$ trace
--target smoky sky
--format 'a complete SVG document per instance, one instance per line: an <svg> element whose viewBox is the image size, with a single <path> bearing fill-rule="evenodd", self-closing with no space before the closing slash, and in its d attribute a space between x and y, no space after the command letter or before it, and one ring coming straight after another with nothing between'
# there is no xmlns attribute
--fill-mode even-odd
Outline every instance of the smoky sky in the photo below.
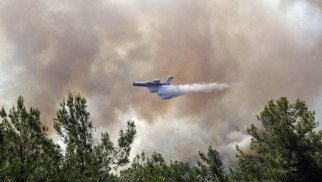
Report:
<svg viewBox="0 0 322 182"><path fill-rule="evenodd" d="M322 21L321 3L317 1L277 0L268 1L264 0L206 0L202 1L182 0L167 0L163 1L143 0L88 1L82 0L71 1L5 0L0 3L0 72L0 105L11 105L19 95L23 95L27 104L40 109L44 123L51 128L59 102L70 93L79 93L87 98L92 120L99 130L117 133L126 120L134 119L138 127L137 144L152 147L161 151L168 151L188 158L197 154L198 150L205 151L208 145L220 151L226 163L233 164L235 144L246 145L247 136L244 131L252 123L257 123L256 116L268 100L286 96L292 101L299 98L312 104L321 94L322 53L321 49ZM223 91L207 93L190 94L164 101L154 94L150 94L147 89L132 87L131 83L136 80L143 81L157 78L163 80L171 75L175 77L172 84L208 83L215 82L236 84L233 88Z"/></svg>

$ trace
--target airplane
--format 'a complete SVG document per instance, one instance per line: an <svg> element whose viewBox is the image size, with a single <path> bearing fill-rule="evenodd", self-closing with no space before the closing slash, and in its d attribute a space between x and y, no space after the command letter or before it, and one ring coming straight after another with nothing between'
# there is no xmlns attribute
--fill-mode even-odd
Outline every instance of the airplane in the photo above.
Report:
<svg viewBox="0 0 322 182"><path fill-rule="evenodd" d="M163 82L162 83L159 79L155 79L151 81L143 82L135 81L131 84L134 86L147 87L149 89L150 93L156 93L160 90L159 89L165 86L170 85L171 82L174 77L170 76Z"/></svg>

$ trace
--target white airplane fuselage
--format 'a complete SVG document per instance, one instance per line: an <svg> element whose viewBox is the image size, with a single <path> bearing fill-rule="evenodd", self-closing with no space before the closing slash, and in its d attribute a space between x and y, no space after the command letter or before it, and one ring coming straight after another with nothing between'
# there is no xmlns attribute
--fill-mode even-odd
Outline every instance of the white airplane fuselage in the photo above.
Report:
<svg viewBox="0 0 322 182"><path fill-rule="evenodd" d="M172 81L173 77L168 77L168 79L163 82L160 82L160 80L156 79L152 81L144 82L135 81L131 84L134 86L145 87L147 87L151 93L157 93L160 89L160 88L170 85L171 81Z"/></svg>

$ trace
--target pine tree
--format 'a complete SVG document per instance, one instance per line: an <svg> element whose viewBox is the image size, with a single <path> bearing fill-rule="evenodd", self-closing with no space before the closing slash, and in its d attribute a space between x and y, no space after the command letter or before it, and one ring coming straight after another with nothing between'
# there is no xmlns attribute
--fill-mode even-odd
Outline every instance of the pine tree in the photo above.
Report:
<svg viewBox="0 0 322 182"><path fill-rule="evenodd" d="M202 153L203 152L199 152L200 159L201 159L198 163L200 171L200 173L199 177L200 181L216 181L220 182L229 181L229 177L228 176L225 172L224 170L224 166L219 156L219 153L210 146L209 146L207 155Z"/></svg>
<svg viewBox="0 0 322 182"><path fill-rule="evenodd" d="M60 179L59 172L60 172L59 167L62 156L60 154L60 149L58 145L54 144L52 140L47 138L47 134L46 133L48 129L40 122L40 112L36 109L30 108L29 112L25 109L23 97L19 97L17 103L17 107L13 107L8 114L3 107L0 112L1 122L0 126L3 140L0 150L1 150L1 163L0 178L6 181L56 181Z"/></svg>
<svg viewBox="0 0 322 182"><path fill-rule="evenodd" d="M248 129L248 133L252 136L250 148L250 151L244 152L237 147L240 167L236 172L236 179L246 181L317 181L322 179L322 131L318 131L316 128L319 124L315 121L314 112L309 111L304 101L297 100L294 104L290 104L284 96L275 102L269 101L267 106L265 106L264 110L259 114L258 119L262 124L262 130L253 125Z"/></svg>
<svg viewBox="0 0 322 182"><path fill-rule="evenodd" d="M103 133L101 137L101 143L95 142L93 135L94 129L92 122L89 119L90 114L87 110L86 99L79 95L75 96L69 93L67 100L63 100L57 113L57 116L54 120L54 126L66 145L65 158L63 165L64 177L66 181L105 181L115 179L115 177L111 172L128 163L128 159L131 147L130 146L134 139L136 132L134 122L128 122L128 127L126 131L121 130L119 136L118 145L114 145L110 140L108 133Z"/></svg>

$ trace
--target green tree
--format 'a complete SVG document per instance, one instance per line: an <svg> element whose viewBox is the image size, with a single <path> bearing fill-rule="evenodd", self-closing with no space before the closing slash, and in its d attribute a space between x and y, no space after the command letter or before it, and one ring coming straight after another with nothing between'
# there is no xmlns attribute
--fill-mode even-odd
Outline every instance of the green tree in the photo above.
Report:
<svg viewBox="0 0 322 182"><path fill-rule="evenodd" d="M59 146L54 144L52 140L47 138L47 134L46 133L48 129L40 122L40 112L36 109L30 108L29 113L25 108L23 99L20 95L17 102L17 107L13 106L8 115L3 107L0 112L1 122L0 127L3 138L3 142L0 148L1 152L1 163L0 178L5 181L55 181L60 180L59 172L60 172L59 168L62 156L60 154L60 150Z"/></svg>
<svg viewBox="0 0 322 182"><path fill-rule="evenodd" d="M314 112L309 111L304 101L297 100L294 104L289 104L285 96L275 102L269 101L267 106L265 106L264 110L259 114L258 119L262 124L262 129L259 129L253 125L248 129L248 133L252 136L250 147L250 151L246 152L241 151L237 145L239 163L240 167L236 172L235 177L237 180L248 181L318 181L322 179L322 131L319 131L315 128L319 125L315 121Z"/></svg>
<svg viewBox="0 0 322 182"><path fill-rule="evenodd" d="M121 181L173 181L171 182L182 181L192 182L199 181L216 181L220 182L229 181L229 176L224 172L224 167L220 159L218 152L209 147L207 155L199 152L200 161L198 161L198 165L192 165L186 162L171 161L167 164L160 153L153 153L152 157L146 157L143 152L135 157L132 163L131 167L125 170L121 171L120 176Z"/></svg>
<svg viewBox="0 0 322 182"><path fill-rule="evenodd" d="M120 182L121 181L165 181L166 175L167 167L163 158L161 154L155 153L150 157L152 158L147 158L143 152L141 154L136 156L133 160L132 165L131 167L121 172Z"/></svg>
<svg viewBox="0 0 322 182"><path fill-rule="evenodd" d="M121 166L123 166L129 163L129 156L131 148L130 146L133 142L136 131L135 127L134 122L128 122L127 125L128 126L126 131L121 130L119 133L118 145L117 143L116 147L110 140L108 133L103 133L101 139L101 143L94 146L94 156L95 162L97 166L96 171L98 173L101 181L104 181L108 179L112 180L109 172L112 170L115 171Z"/></svg>
<svg viewBox="0 0 322 182"><path fill-rule="evenodd" d="M197 172L195 167L190 167L189 163L179 162L178 161L172 162L172 161L167 165L164 159L161 154L157 153L153 153L150 157L146 157L144 152L136 156L133 161L131 167L130 167L120 172L120 181L154 181L159 182L168 181L172 182L177 181L197 181Z"/></svg>
<svg viewBox="0 0 322 182"><path fill-rule="evenodd" d="M115 179L115 175L111 174L111 170L117 170L117 168L128 163L128 159L131 147L130 146L134 139L136 132L134 122L128 122L128 127L126 131L121 130L119 134L118 144L114 145L110 140L108 133L103 133L101 137L101 143L95 142L93 135L94 128L92 123L89 119L89 113L87 110L86 99L78 95L74 97L71 93L68 98L61 103L55 119L54 126L58 133L66 144L65 157L63 168L66 181L103 181Z"/></svg>
<svg viewBox="0 0 322 182"><path fill-rule="evenodd" d="M224 170L224 166L219 156L219 153L210 146L209 146L207 155L202 153L203 152L199 152L200 159L201 159L198 163L199 168L200 172L199 179L201 181L216 181L220 182L229 181L229 177L228 176L225 172Z"/></svg>
<svg viewBox="0 0 322 182"><path fill-rule="evenodd" d="M183 162L173 161L175 162L170 161L170 167L169 165L170 174L172 181L184 181L191 182L200 181L199 179L200 171L197 166L191 164L187 162Z"/></svg>

